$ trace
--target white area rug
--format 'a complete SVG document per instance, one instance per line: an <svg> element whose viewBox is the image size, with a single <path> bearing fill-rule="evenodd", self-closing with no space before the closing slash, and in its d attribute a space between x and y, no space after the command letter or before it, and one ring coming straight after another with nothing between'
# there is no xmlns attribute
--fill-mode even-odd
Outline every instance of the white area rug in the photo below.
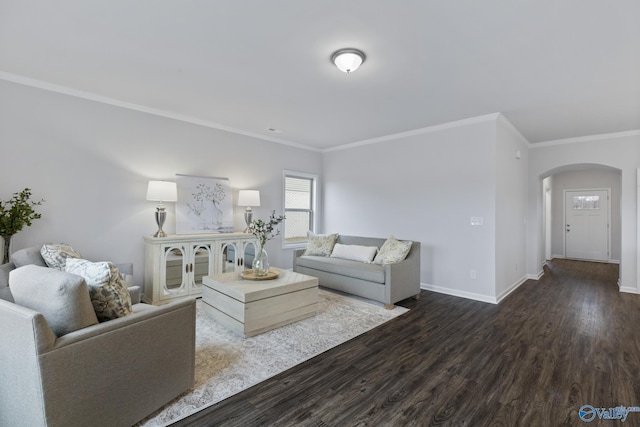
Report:
<svg viewBox="0 0 640 427"><path fill-rule="evenodd" d="M315 316L251 338L243 338L215 322L201 307L202 301L197 301L195 386L193 390L179 397L139 424L146 427L166 426L290 368L327 350L351 339L409 310L398 306L391 310L385 310L382 304L321 289L319 313Z"/></svg>

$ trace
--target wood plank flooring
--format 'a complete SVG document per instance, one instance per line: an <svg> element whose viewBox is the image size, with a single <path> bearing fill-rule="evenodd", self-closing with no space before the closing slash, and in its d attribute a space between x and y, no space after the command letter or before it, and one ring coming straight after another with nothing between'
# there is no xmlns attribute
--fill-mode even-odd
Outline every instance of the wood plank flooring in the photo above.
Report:
<svg viewBox="0 0 640 427"><path fill-rule="evenodd" d="M578 416L578 409L587 403L595 407L640 406L640 295L618 293L618 265L554 259L545 269L545 274L540 281L527 281L498 305L494 305L423 291L421 300L407 300L401 304L411 308L409 312L361 336L179 422L175 426L534 426L586 425ZM630 413L625 425L640 425L640 413ZM591 425L600 425L597 418Z"/></svg>

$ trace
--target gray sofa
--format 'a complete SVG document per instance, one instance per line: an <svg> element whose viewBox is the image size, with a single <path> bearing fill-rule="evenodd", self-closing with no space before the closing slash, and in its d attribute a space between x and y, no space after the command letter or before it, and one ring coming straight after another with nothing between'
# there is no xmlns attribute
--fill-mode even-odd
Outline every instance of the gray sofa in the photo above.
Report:
<svg viewBox="0 0 640 427"><path fill-rule="evenodd" d="M4 299L0 300L0 426L87 426L91 425L130 426L140 421L193 386L195 370L195 299L183 299L161 306L133 304L133 314L82 328L60 336L55 335L43 314ZM51 269L29 265L15 270L5 265L4 270L14 270L9 279L17 283L32 280L31 287L45 276L49 287L59 287L57 280L84 280L78 276Z"/></svg>
<svg viewBox="0 0 640 427"><path fill-rule="evenodd" d="M319 278L320 286L352 294L383 303L387 309L392 309L395 303L410 297L420 298L420 242L414 242L405 260L394 264L380 265L329 257L304 255L305 249L294 250L293 271ZM336 242L345 245L375 246L380 248L387 239L339 235Z"/></svg>

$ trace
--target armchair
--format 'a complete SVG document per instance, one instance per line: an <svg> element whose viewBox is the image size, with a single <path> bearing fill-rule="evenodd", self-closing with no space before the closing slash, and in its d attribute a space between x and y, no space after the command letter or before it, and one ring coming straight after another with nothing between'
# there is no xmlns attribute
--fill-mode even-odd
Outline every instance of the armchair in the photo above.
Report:
<svg viewBox="0 0 640 427"><path fill-rule="evenodd" d="M54 334L59 319L55 317L46 318L44 313L61 300L44 299L53 303L30 308L17 304L20 300L17 294L6 293L7 299L0 299L0 426L32 426L67 427L95 425L130 427L193 386L195 369L195 299L178 300L163 306L155 306L137 303L139 288L129 288L133 303L131 314L100 323L94 320L62 333ZM35 265L25 265L17 269L10 263L4 265L12 286L18 286L62 298L61 313L75 313L73 304L66 299L69 291L86 285L80 276ZM94 316L88 293L86 303Z"/></svg>
<svg viewBox="0 0 640 427"><path fill-rule="evenodd" d="M131 315L87 327L59 337L55 336L43 315L37 312L4 300L0 300L0 380L3 389L0 395L0 425L15 426L86 426L90 425L131 426L193 386L195 367L195 300L181 300L159 307L142 304L135 304Z"/></svg>

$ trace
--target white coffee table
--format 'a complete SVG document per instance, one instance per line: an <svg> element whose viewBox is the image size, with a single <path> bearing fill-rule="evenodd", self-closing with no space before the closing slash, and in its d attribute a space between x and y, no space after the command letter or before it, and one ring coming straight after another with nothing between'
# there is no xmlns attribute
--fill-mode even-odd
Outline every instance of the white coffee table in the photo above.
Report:
<svg viewBox="0 0 640 427"><path fill-rule="evenodd" d="M253 336L315 315L318 308L318 278L286 270L274 269L279 272L279 276L271 280L244 280L238 271L203 277L203 308L218 322L245 337Z"/></svg>

